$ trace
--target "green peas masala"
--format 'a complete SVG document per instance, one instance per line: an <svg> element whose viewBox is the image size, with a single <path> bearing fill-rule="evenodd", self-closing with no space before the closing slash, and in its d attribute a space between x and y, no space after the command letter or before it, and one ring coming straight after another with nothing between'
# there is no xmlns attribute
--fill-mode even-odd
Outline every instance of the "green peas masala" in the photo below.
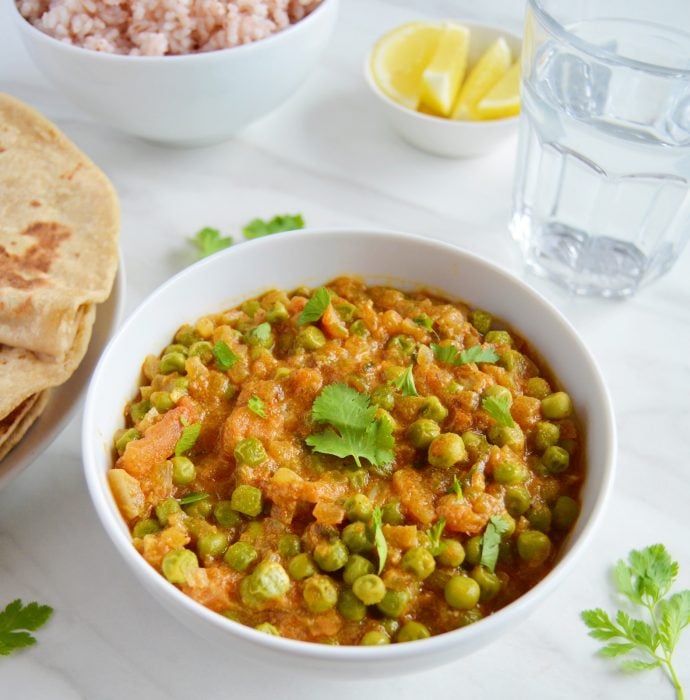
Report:
<svg viewBox="0 0 690 700"><path fill-rule="evenodd" d="M384 286L368 287L358 278L341 277L316 290L273 291L180 328L160 355L145 358L139 390L125 408L125 426L114 435L113 466L108 475L112 493L132 532L133 544L149 564L190 597L219 614L274 635L320 643L375 645L423 639L476 622L516 599L548 574L579 514L584 468L583 436L571 400L523 338L486 312L421 291L408 293Z"/></svg>

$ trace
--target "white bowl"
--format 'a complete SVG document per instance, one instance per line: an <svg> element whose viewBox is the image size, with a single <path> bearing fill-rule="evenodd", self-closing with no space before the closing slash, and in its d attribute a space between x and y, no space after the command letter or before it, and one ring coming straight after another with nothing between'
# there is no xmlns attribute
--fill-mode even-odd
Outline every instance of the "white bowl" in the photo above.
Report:
<svg viewBox="0 0 690 700"><path fill-rule="evenodd" d="M22 17L13 0L6 0L23 41L32 59L48 78L77 105L100 121L121 131L150 140L185 146L217 142L228 138L290 97L316 65L329 39L336 20L338 0L325 0L308 16L280 32L253 43L211 52L159 57L118 55L98 52L64 43L38 30Z"/></svg>
<svg viewBox="0 0 690 700"><path fill-rule="evenodd" d="M130 316L105 351L92 379L85 406L82 435L83 462L88 486L98 516L119 553L143 585L181 621L221 646L230 659L235 653L320 676L345 679L399 675L447 663L477 650L520 622L550 593L573 567L590 540L611 488L614 470L615 428L610 398L597 367L581 339L560 313L535 291L491 263L443 242L391 232L307 230L246 242L216 254L188 268L160 287ZM135 394L143 357L164 347L181 324L224 309L272 288L290 289L303 285L315 286L343 273L359 275L369 282L386 282L402 287L429 287L494 312L530 340L571 394L585 431L588 472L583 489L582 513L555 568L529 592L501 610L469 626L422 641L378 647L331 646L297 641L268 635L214 613L181 592L157 572L137 552L107 484L106 474L111 465L111 437L122 424L123 406Z"/></svg>
<svg viewBox="0 0 690 700"><path fill-rule="evenodd" d="M483 155L517 132L518 116L482 121L452 120L425 114L400 105L381 91L374 78L371 69L371 51L365 62L365 78L373 93L377 96L390 123L403 139L412 145L434 155L454 158ZM516 35L504 29L460 20L454 20L470 29L470 43L468 61L468 71L493 41L502 36L508 44L515 60L520 59L521 39Z"/></svg>

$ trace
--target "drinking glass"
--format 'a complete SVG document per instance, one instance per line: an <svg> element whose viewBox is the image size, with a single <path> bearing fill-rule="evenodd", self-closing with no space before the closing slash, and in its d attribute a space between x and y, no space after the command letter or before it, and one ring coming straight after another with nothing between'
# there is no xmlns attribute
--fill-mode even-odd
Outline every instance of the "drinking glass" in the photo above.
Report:
<svg viewBox="0 0 690 700"><path fill-rule="evenodd" d="M528 0L522 54L522 105L511 233L522 249L529 268L578 294L608 297L626 297L667 271L679 256L690 235L690 1L679 0Z"/></svg>

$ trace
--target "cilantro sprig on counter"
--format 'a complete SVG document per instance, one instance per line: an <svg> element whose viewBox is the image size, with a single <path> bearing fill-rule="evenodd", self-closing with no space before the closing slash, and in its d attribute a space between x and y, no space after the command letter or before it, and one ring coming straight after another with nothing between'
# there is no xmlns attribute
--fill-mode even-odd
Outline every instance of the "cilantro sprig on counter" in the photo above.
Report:
<svg viewBox="0 0 690 700"><path fill-rule="evenodd" d="M222 237L219 230L209 227L204 227L197 232L192 240L198 251L198 258L206 257L212 254L229 247L233 244L234 240L231 236L226 237Z"/></svg>
<svg viewBox="0 0 690 700"><path fill-rule="evenodd" d="M20 649L34 645L37 639L29 633L36 631L46 623L53 613L53 607L32 602L24 605L20 599L16 599L8 604L0 614L0 655L7 656Z"/></svg>
<svg viewBox="0 0 690 700"><path fill-rule="evenodd" d="M305 442L317 452L334 455L341 458L353 457L358 467L361 467L361 459L365 459L375 466L383 466L392 462L394 457L393 450L395 444L390 423L376 418L376 406L371 406L369 396L343 384L331 384L324 388L314 402L312 408L312 417L315 422L330 425L323 431L309 435Z"/></svg>
<svg viewBox="0 0 690 700"><path fill-rule="evenodd" d="M675 690L678 700L683 700L684 694L673 663L673 655L681 633L690 623L690 590L684 590L672 595L668 595L678 573L678 563L673 560L663 545L655 544L644 549L630 551L627 562L619 560L613 573L617 589L631 603L644 611L647 619L634 618L623 610L618 610L613 620L601 607L584 611L580 614L592 637L606 644L598 651L602 656L611 658L626 657L620 664L625 671L641 671L661 668L665 670Z"/></svg>

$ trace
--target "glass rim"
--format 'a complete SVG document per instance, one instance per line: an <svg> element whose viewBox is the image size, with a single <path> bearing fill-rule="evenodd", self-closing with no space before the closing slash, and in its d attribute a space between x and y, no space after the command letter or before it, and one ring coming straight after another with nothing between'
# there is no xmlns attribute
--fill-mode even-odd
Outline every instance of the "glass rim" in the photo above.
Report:
<svg viewBox="0 0 690 700"><path fill-rule="evenodd" d="M561 39L565 39L571 44L583 52L607 63L618 65L660 75L667 77L684 78L690 77L690 69L674 68L625 57L582 39L568 30L551 14L544 7L544 0L528 0L528 5L552 34Z"/></svg>

